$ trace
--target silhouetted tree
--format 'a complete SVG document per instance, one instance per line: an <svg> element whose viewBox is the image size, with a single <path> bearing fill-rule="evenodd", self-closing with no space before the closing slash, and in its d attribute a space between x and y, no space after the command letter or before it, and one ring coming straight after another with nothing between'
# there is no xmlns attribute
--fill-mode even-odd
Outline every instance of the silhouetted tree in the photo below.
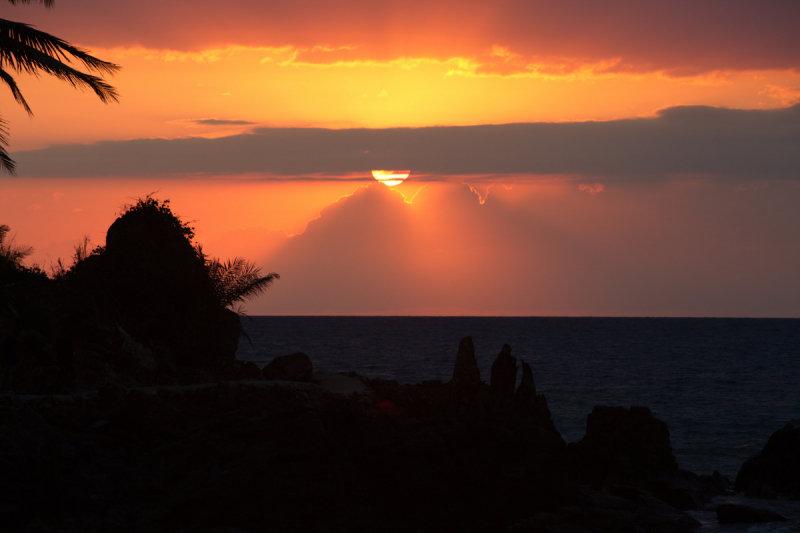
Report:
<svg viewBox="0 0 800 533"><path fill-rule="evenodd" d="M32 116L32 111L9 71L38 75L42 73L54 76L77 88L89 88L105 103L119 100L115 89L98 76L80 71L71 66L72 60L79 61L88 71L100 74L114 74L120 67L112 63L95 58L87 52L57 37L35 29L27 24L0 19L0 79L10 90L16 101ZM13 174L15 170L15 164L6 151L8 144L8 132L5 121L0 118L0 169ZM55 0L37 0L49 9L53 6ZM13 5L20 3L30 3L30 0L7 0Z"/></svg>
<svg viewBox="0 0 800 533"><path fill-rule="evenodd" d="M179 364L208 366L233 361L241 329L239 316L227 307L261 293L279 276L275 272L261 277L259 269L241 258L230 261L207 260L200 247L195 245L193 228L171 212L168 199L162 202L148 196L127 207L108 229L105 247L99 247L86 257L76 262L64 278L76 296L101 308L105 317L124 325L125 329L146 342L154 340L164 344L173 351Z"/></svg>

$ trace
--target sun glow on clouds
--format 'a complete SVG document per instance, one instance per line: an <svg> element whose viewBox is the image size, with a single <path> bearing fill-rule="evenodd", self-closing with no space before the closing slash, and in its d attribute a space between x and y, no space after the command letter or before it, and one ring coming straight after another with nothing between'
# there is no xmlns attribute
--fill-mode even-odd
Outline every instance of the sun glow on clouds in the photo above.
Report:
<svg viewBox="0 0 800 533"><path fill-rule="evenodd" d="M31 121L20 107L10 105L2 117L11 123L13 151L67 143L139 138L201 136L210 137L250 130L248 122L273 127L373 128L601 120L652 115L658 109L679 104L700 104L736 108L775 108L795 100L800 82L800 72L774 70L714 73L676 79L662 72L624 72L617 57L603 60L547 59L523 56L509 47L495 46L481 55L442 57L408 56L374 59L352 47L261 47L229 46L191 52L142 48L91 48L95 55L125 66L111 81L120 90L121 104L102 106L87 94L72 90L56 80L20 76L18 82L37 116ZM198 121L198 116L227 120L225 124ZM81 128L74 128L76 117L81 117ZM364 94L383 97L363 98Z"/></svg>

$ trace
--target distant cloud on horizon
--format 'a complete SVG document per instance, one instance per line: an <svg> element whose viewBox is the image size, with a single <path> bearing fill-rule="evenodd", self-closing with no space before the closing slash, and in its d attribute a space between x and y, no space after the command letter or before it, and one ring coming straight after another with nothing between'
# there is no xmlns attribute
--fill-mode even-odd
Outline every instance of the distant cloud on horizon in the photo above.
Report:
<svg viewBox="0 0 800 533"><path fill-rule="evenodd" d="M312 179L316 174L337 177L362 174L381 168L405 168L417 175L428 175L447 180L475 176L520 174L662 179L673 175L745 177L749 180L800 179L800 104L777 110L747 110L694 106L673 107L662 110L654 117L595 122L532 123L468 126L376 129L256 128L247 133L217 138L139 139L124 141L105 141L87 145L66 145L13 153L21 177L115 177L260 174L298 179Z"/></svg>
<svg viewBox="0 0 800 533"><path fill-rule="evenodd" d="M250 121L244 120L230 120L222 119L211 118L207 119L194 119L187 121L197 125L213 126L236 125L254 125L258 123Z"/></svg>

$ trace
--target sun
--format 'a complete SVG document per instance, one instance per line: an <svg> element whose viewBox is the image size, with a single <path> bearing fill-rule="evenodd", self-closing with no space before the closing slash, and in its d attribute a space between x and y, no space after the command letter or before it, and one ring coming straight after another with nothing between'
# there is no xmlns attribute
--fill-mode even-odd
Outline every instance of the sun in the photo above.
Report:
<svg viewBox="0 0 800 533"><path fill-rule="evenodd" d="M372 173L373 177L378 181L388 186L395 186L401 183L410 175L410 171L406 170L373 170Z"/></svg>

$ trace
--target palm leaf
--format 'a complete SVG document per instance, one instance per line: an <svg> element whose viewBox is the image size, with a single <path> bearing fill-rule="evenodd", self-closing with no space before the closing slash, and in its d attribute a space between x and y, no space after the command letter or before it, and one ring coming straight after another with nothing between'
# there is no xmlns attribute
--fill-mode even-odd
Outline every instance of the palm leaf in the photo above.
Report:
<svg viewBox="0 0 800 533"><path fill-rule="evenodd" d="M5 148L8 144L8 132L5 121L0 117L0 169L7 171L10 174L15 174L15 164L8 154ZM0 235L0 243L2 243L2 235Z"/></svg>
<svg viewBox="0 0 800 533"><path fill-rule="evenodd" d="M38 30L27 24L0 19L0 81L10 89L15 99L29 115L34 114L9 71L38 75L45 73L68 83L75 88L90 89L105 103L118 101L118 95L114 87L104 81L100 76L107 74L112 75L120 69L118 65L98 59L86 51L50 34ZM15 166L6 149L8 142L5 124L0 118L0 171L5 171L11 174L15 174ZM34 0L48 8L54 7L54 0ZM23 4L30 4L32 0L8 0L12 5ZM74 60L90 72L83 72L71 66Z"/></svg>
<svg viewBox="0 0 800 533"><path fill-rule="evenodd" d="M17 102L25 109L29 116L34 115L18 87L13 77L0 67L0 79L8 86Z"/></svg>
<svg viewBox="0 0 800 533"><path fill-rule="evenodd" d="M113 74L121 68L117 65L95 58L82 49L73 46L59 38L37 30L26 24L0 19L0 68L7 68L16 72L37 75L41 73L49 74L68 83L74 87L89 88L105 103L119 100L115 89L98 76L80 71L70 66L71 58L77 59L90 71L106 74Z"/></svg>
<svg viewBox="0 0 800 533"><path fill-rule="evenodd" d="M39 0L39 4L40 3L44 4L46 8L52 8L54 4L54 0ZM24 4L30 4L32 0L8 0L12 5L16 5L17 3Z"/></svg>
<svg viewBox="0 0 800 533"><path fill-rule="evenodd" d="M261 269L239 257L223 262L218 259L213 259L207 263L207 268L214 285L215 295L222 306L231 307L248 299L262 294L275 280L280 279L279 273L270 273L264 276L260 276ZM244 311L239 307L235 310L241 315Z"/></svg>

